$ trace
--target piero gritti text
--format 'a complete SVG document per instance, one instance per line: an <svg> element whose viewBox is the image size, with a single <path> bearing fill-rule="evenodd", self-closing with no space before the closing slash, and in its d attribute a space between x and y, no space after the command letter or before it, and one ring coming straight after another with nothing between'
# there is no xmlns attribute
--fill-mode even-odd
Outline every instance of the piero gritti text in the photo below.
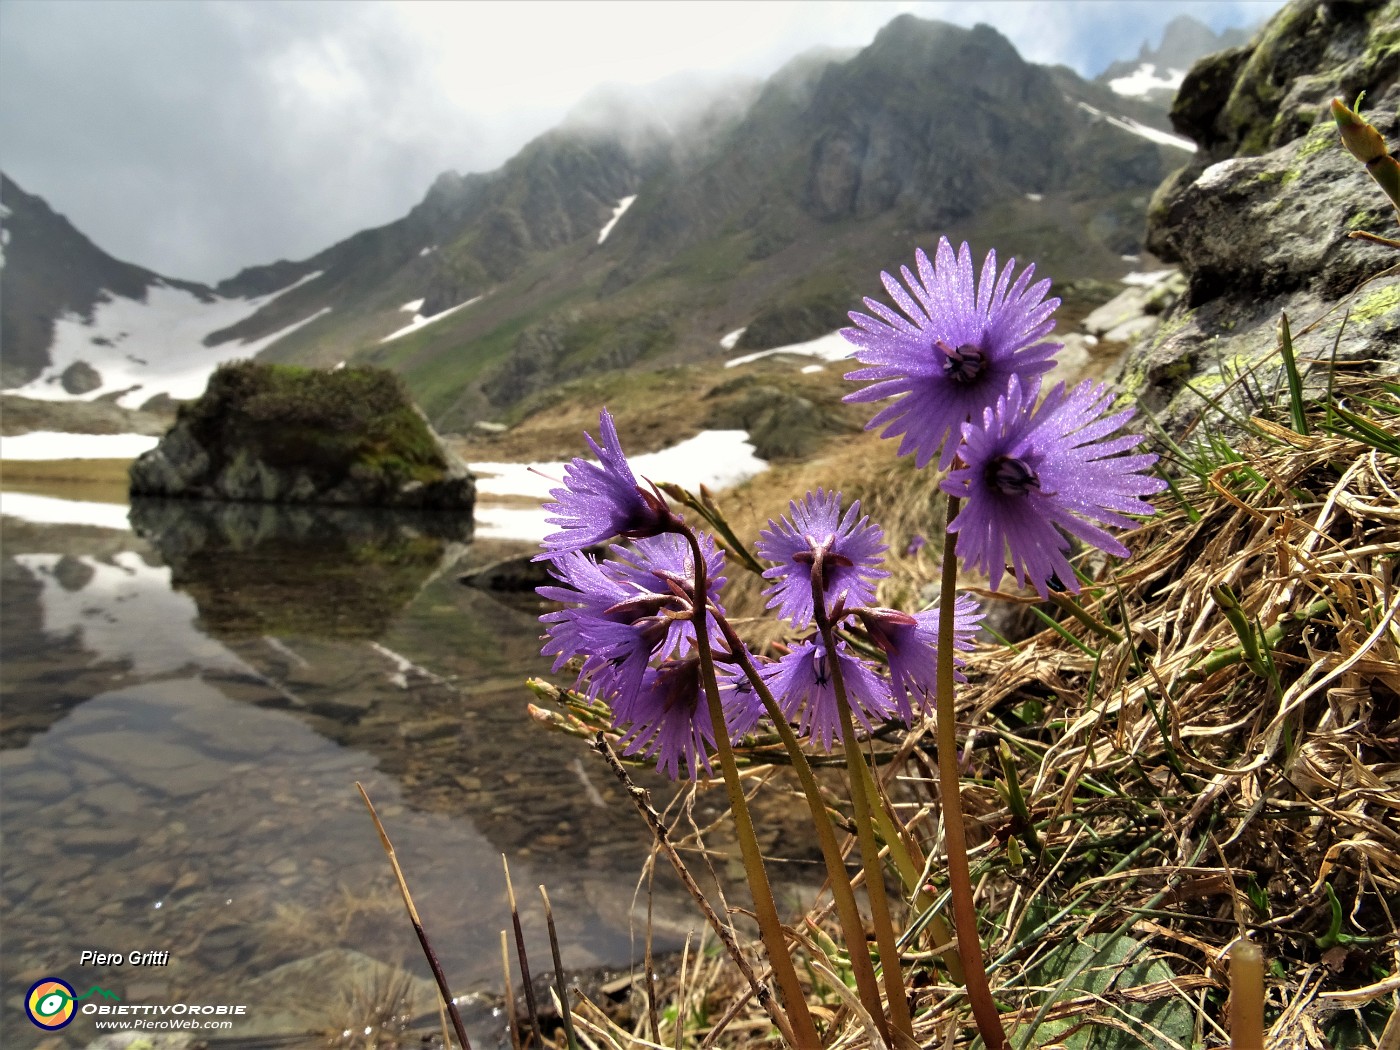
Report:
<svg viewBox="0 0 1400 1050"><path fill-rule="evenodd" d="M107 953L84 949L80 954L79 965L108 966L126 965L131 966L164 966L168 964L170 955L169 951L133 951L129 953Z"/></svg>

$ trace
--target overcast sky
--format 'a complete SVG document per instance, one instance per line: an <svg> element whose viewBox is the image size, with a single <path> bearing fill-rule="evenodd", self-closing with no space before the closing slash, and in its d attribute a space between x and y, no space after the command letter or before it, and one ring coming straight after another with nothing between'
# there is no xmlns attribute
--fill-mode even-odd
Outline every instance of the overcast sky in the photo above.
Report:
<svg viewBox="0 0 1400 1050"><path fill-rule="evenodd" d="M1175 15L1187 12L1216 29L1262 22L1282 0L1040 0L954 3L806 2L457 3L242 0L0 0L0 166L28 192L38 194L109 253L174 277L214 282L248 265L309 256L360 229L397 219L418 201L440 171L490 171L563 116L592 88L603 83L646 84L682 70L765 77L794 55L815 45L863 46L901 10L969 26L980 21L997 26L1030 61L1066 64L1091 77L1116 58L1130 58Z"/></svg>

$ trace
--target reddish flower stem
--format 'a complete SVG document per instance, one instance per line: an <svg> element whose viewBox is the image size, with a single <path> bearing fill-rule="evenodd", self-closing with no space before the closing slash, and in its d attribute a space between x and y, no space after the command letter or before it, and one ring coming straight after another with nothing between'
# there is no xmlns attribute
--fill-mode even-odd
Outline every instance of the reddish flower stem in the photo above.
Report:
<svg viewBox="0 0 1400 1050"><path fill-rule="evenodd" d="M980 1034L988 1050L1009 1050L1010 1045L991 993L985 971L967 853L965 825L961 803L954 697L954 625L957 572L957 563L954 551L955 534L945 531L941 585L937 661L936 715L937 727L937 752L951 902L966 990ZM950 526L958 512L960 500L948 496L947 519Z"/></svg>

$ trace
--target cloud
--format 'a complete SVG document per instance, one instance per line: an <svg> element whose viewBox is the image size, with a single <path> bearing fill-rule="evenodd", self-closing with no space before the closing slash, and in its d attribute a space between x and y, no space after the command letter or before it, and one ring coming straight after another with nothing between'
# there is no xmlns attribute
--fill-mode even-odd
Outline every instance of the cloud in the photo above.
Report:
<svg viewBox="0 0 1400 1050"><path fill-rule="evenodd" d="M1183 9L1216 26L1257 21L1279 2L1115 4L1094 2L850 3L362 3L247 0L189 3L142 0L6 0L0 19L0 165L27 189L44 197L108 252L173 276L214 282L246 265L310 255L354 232L404 215L442 170L489 171L562 117L598 83L645 84L682 70L746 77L766 76L799 51L820 45L861 46L902 10L968 25L985 20L1003 31L1031 61L1064 62L1090 75L1160 34L1161 26Z"/></svg>

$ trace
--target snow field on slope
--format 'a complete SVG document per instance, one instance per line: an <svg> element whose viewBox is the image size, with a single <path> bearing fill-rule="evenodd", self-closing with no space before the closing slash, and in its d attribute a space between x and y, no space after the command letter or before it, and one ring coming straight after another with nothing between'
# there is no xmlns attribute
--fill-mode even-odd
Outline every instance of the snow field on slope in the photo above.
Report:
<svg viewBox="0 0 1400 1050"><path fill-rule="evenodd" d="M281 291L253 299L216 298L206 303L190 292L157 281L147 291L145 301L112 296L95 305L90 323L77 314L67 314L55 321L52 344L49 349L50 366L28 384L6 392L41 400L91 400L120 391L128 391L116 400L123 407L136 408L158 394L185 401L202 395L210 374L223 362L250 358L275 341L330 311L327 307L262 338L204 346L206 335L240 322L286 291L319 276L319 272L307 275ZM81 361L98 370L102 386L85 394L73 395L62 387L60 377L70 366Z"/></svg>

